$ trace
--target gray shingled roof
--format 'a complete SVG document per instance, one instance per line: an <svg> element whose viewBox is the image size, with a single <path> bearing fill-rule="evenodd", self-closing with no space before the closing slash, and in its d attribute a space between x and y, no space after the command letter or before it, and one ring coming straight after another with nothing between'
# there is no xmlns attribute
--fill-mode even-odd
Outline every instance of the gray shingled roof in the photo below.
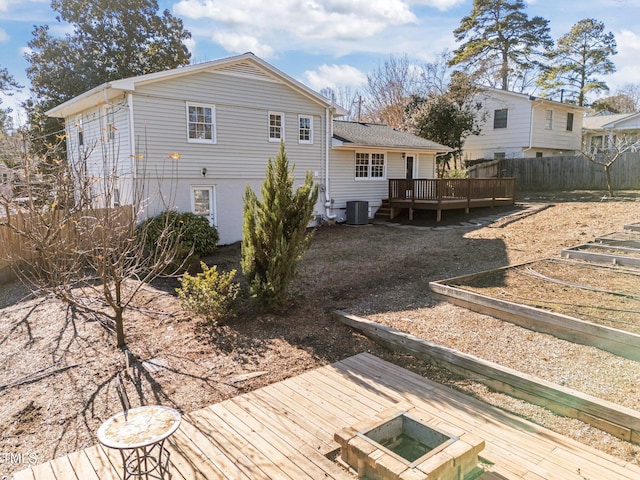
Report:
<svg viewBox="0 0 640 480"><path fill-rule="evenodd" d="M357 122L336 121L333 122L334 130L334 139L340 141L346 146L369 147L398 148L418 150L430 150L440 152L451 151L451 148L417 136L404 132L396 130L386 125Z"/></svg>
<svg viewBox="0 0 640 480"><path fill-rule="evenodd" d="M583 118L583 128L589 130L593 130L602 129L604 125L609 123L616 122L631 116L635 114L625 113L622 114L597 115Z"/></svg>

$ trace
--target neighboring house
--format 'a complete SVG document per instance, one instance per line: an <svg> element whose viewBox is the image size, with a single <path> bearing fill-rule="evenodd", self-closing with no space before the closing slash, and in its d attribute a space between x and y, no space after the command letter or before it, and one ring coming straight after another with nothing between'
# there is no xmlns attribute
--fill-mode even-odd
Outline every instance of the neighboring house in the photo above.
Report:
<svg viewBox="0 0 640 480"><path fill-rule="evenodd" d="M297 183L302 184L306 171L311 171L321 193L316 208L317 217L343 219L346 202L350 200L368 200L372 208L370 216L388 193L388 178L407 174L434 177L434 155L449 148L382 126L343 122L335 122L336 135L334 139L334 119L347 114L342 108L252 54L247 54L103 84L48 111L48 115L66 120L68 154L71 161L86 162L87 171L96 178L115 177L116 187L109 202L127 204L135 197L149 199L147 214L152 215L166 209L194 212L208 217L219 230L221 244L239 241L242 236L243 195L248 184L258 193L265 176L267 159L277 154L280 142L284 142L290 162L295 164ZM98 183L95 196L100 196Z"/></svg>
<svg viewBox="0 0 640 480"><path fill-rule="evenodd" d="M633 113L600 115L585 117L583 121L583 145L592 151L595 149L608 149L613 147L619 139L627 145L636 144L638 141L640 129L640 112Z"/></svg>
<svg viewBox="0 0 640 480"><path fill-rule="evenodd" d="M581 139L582 121L585 108L529 95L489 88L483 88L480 96L483 106L484 120L481 124L481 134L468 136L462 149L465 160L541 157L579 154L581 147Z"/></svg>
<svg viewBox="0 0 640 480"><path fill-rule="evenodd" d="M11 198L12 194L12 190L14 175L14 171L10 168L5 165L0 164L0 198Z"/></svg>

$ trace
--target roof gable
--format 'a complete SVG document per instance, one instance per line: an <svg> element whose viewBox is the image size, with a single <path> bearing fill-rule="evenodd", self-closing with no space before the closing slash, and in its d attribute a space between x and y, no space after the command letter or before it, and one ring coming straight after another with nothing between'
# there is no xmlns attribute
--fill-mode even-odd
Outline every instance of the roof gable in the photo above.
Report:
<svg viewBox="0 0 640 480"><path fill-rule="evenodd" d="M46 112L48 116L54 117L65 118L101 104L105 103L126 93L135 92L136 87L201 72L208 72L249 77L266 81L281 82L327 108L332 108L337 116L345 115L346 111L318 93L253 54L249 52L244 54L226 58L154 73L112 81L94 88Z"/></svg>
<svg viewBox="0 0 640 480"><path fill-rule="evenodd" d="M634 113L617 114L603 115L599 115L583 118L583 127L588 130L610 130L630 128L640 128L640 112Z"/></svg>

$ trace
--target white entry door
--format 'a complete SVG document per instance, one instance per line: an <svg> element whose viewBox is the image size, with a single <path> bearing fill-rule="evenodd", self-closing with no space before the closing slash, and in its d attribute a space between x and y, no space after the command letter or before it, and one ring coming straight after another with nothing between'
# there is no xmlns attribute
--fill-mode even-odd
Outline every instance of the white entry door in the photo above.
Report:
<svg viewBox="0 0 640 480"><path fill-rule="evenodd" d="M215 202L215 186L192 186L191 188L192 192L191 199L193 213L206 217L209 221L211 225L216 225Z"/></svg>

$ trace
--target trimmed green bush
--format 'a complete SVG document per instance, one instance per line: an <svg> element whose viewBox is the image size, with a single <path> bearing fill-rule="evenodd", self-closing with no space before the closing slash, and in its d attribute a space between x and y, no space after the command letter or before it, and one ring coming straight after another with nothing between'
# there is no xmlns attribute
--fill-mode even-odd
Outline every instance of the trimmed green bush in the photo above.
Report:
<svg viewBox="0 0 640 480"><path fill-rule="evenodd" d="M217 322L234 314L241 288L239 283L233 282L237 270L219 273L215 265L209 268L205 263L201 262L202 271L194 276L185 273L181 281L181 287L176 289L178 295L185 309L210 321Z"/></svg>
<svg viewBox="0 0 640 480"><path fill-rule="evenodd" d="M182 261L192 254L200 258L210 255L215 250L219 237L216 227L211 226L207 218L188 212L180 213L173 211L166 211L143 222L138 228L140 234L150 255L154 255L158 249L177 240L179 244L177 250L176 261Z"/></svg>
<svg viewBox="0 0 640 480"><path fill-rule="evenodd" d="M279 313L284 311L288 304L287 288L295 276L297 266L311 242L312 233L307 231L307 227L312 218L318 195L318 187L314 184L312 174L307 171L304 184L294 190L294 167L290 167L283 142L281 143L279 152L274 161L268 159L266 177L261 188L261 200L248 185L244 197L242 253L242 271L249 284L250 291L265 311Z"/></svg>

